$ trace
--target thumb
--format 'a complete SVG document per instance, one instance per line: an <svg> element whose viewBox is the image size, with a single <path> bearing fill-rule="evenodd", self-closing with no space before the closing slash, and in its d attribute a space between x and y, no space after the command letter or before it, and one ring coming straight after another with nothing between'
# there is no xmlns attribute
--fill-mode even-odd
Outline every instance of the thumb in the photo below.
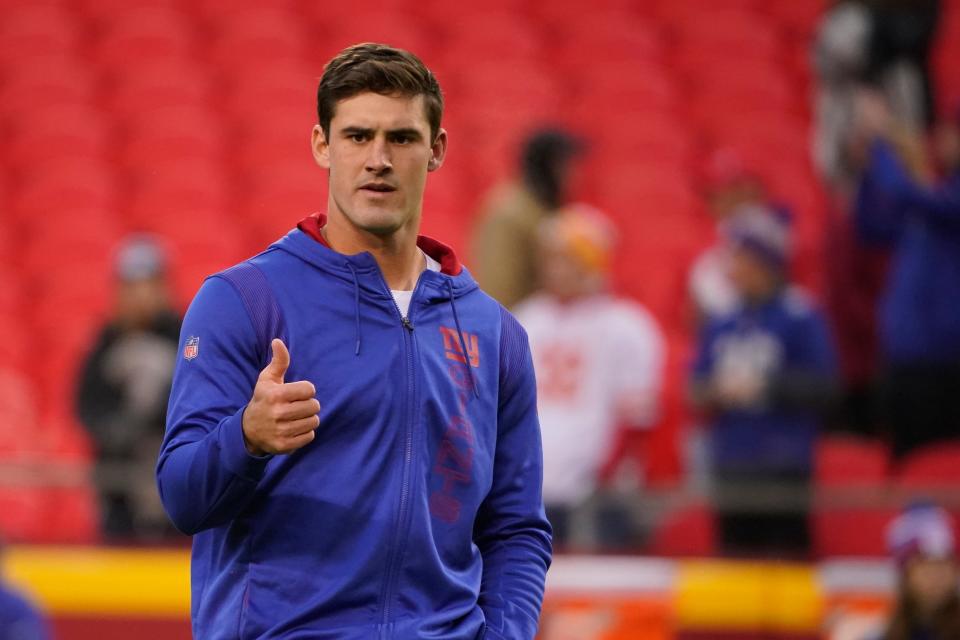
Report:
<svg viewBox="0 0 960 640"><path fill-rule="evenodd" d="M284 376L290 364L290 354L284 342L278 338L274 338L271 344L272 350L272 358L270 362L261 373L261 378L267 379L280 384L284 383Z"/></svg>

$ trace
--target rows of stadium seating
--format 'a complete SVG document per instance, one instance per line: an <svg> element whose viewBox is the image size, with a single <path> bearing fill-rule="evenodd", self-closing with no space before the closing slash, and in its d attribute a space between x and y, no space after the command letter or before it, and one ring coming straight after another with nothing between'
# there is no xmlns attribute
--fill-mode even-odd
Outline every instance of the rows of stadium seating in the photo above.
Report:
<svg viewBox="0 0 960 640"><path fill-rule="evenodd" d="M473 213L488 187L511 174L517 142L534 124L562 123L591 139L592 152L581 197L601 204L624 230L617 285L649 305L672 335L666 423L637 449L657 484L676 483L680 476L679 431L685 422L681 385L689 346L682 330L683 276L690 258L712 235L697 186L701 159L712 146L735 146L763 173L775 195L793 205L800 242L799 275L814 286L825 201L809 163L810 91L809 42L825 0L769 2L762 0L595 0L587 6L580 0L498 0L454 5L436 0L355 0L351 2L174 0L1 0L0 13L0 281L0 449L6 458L85 460L91 453L71 414L70 393L77 362L110 304L110 254L119 237L135 229L161 233L173 253L177 299L183 306L205 276L257 250L292 226L301 215L325 206L325 185L308 152L308 133L315 120L313 100L322 62L348 43L376 39L412 49L436 70L445 92L451 144L447 165L430 179L424 228L464 251ZM0 494L2 512L24 514L8 535L45 538L91 535L92 506L72 518L87 523L62 530L68 508L40 508L29 493ZM937 77L960 77L960 12L951 2ZM43 504L89 503L89 490L82 486L71 500Z"/></svg>

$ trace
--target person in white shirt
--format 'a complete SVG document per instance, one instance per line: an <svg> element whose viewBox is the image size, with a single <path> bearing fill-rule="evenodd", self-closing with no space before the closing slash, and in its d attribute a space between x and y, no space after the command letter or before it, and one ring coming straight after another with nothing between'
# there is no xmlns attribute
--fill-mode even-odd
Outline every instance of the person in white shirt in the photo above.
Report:
<svg viewBox="0 0 960 640"><path fill-rule="evenodd" d="M516 307L515 315L528 332L537 378L539 411L544 449L544 498L554 531L554 541L561 546L570 542L570 520L574 511L595 493L601 469L610 456L619 427L647 429L655 423L665 355L665 342L656 320L638 303L613 295L608 288L608 274L615 235L613 226L602 213L584 204L575 204L561 210L556 217L545 222L540 229L538 262L542 289ZM604 531L597 531L598 542L603 543Z"/></svg>

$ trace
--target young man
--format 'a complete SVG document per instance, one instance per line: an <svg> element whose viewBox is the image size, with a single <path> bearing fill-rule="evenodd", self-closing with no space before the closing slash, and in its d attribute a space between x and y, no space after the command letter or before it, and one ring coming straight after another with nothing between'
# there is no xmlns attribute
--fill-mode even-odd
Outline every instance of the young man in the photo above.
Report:
<svg viewBox="0 0 960 640"><path fill-rule="evenodd" d="M345 49L326 66L318 91L319 124L312 133L315 159L329 174L328 215L314 214L260 255L206 280L186 315L158 473L162 499L178 528L193 535L192 608L194 635L199 638L460 639L532 639L536 632L552 541L541 498L542 463L533 368L525 333L513 317L480 290L449 248L418 233L426 175L442 166L448 136L440 126L443 101L435 78L412 53L367 43Z"/></svg>

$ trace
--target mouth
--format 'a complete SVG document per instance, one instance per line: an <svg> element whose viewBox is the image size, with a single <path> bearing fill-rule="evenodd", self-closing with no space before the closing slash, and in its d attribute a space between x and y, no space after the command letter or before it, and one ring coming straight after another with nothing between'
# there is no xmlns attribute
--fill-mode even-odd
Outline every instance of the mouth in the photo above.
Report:
<svg viewBox="0 0 960 640"><path fill-rule="evenodd" d="M360 187L360 190L372 194L382 194L391 193L396 191L396 187L393 186L386 183L369 183Z"/></svg>

